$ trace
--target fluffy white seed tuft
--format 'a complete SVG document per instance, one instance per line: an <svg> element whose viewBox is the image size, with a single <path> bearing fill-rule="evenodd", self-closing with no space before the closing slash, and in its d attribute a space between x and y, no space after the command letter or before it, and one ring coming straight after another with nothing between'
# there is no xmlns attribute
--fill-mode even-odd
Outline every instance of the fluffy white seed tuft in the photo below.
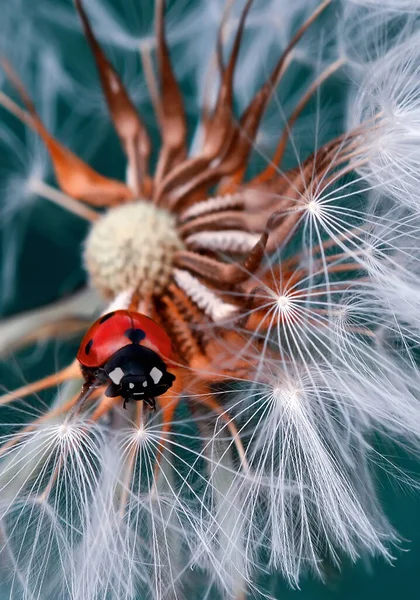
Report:
<svg viewBox="0 0 420 600"><path fill-rule="evenodd" d="M420 116L420 97L418 89L419 67L419 48L420 36L416 33L406 38L397 46L386 53L382 58L372 61L367 68L367 74L358 91L357 96L350 109L350 126L358 126L365 121L371 124L366 134L364 154L359 153L358 171L373 185L388 194L403 205L419 208L419 196L418 192L420 176L419 164Z"/></svg>

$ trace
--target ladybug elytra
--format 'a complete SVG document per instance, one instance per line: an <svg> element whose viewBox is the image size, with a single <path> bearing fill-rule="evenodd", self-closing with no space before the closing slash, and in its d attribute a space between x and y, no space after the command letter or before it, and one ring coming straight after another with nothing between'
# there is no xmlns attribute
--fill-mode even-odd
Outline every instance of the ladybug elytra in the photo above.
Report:
<svg viewBox="0 0 420 600"><path fill-rule="evenodd" d="M146 315L126 310L118 310L102 316L91 326L82 341L77 355L85 381L85 390L91 390L98 386L108 384L105 394L109 397L121 396L124 400L124 409L128 400L143 401L155 410L155 397L163 394L172 386L175 376L167 371L167 361L171 358L172 348L169 337L161 327Z"/></svg>

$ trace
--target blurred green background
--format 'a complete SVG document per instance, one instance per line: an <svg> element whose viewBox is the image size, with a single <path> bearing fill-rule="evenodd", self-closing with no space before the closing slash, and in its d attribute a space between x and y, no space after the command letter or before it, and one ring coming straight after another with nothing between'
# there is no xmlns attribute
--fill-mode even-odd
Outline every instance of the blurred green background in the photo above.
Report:
<svg viewBox="0 0 420 600"><path fill-rule="evenodd" d="M15 0L1 5L0 50L15 66L35 101L42 117L57 136L101 172L114 177L124 178L124 159L115 135L110 126L91 57L80 33L70 0ZM0 108L0 156L1 276L0 307L4 317L44 305L74 292L86 283L80 252L89 226L79 218L28 192L28 180L40 172L50 183L54 181L46 154L34 135ZM420 578L420 499L418 494L402 488L383 473L378 473L378 488L389 518L403 539L394 564L362 560L355 566L345 562L341 573L329 572L327 584L304 580L300 591L289 590L275 575L262 581L264 588L278 599L327 600L418 598ZM119 68L141 111L157 148L158 136L150 101L146 92L136 40L150 41L153 6L151 0L103 0L107 13L100 16L100 1L86 2L110 57ZM192 141L199 114L200 94L216 30L206 26L203 1L169 1L169 33L174 64L185 95ZM302 49L302 58L297 58L279 90L264 122L251 168L258 168L265 164L264 155L272 150L283 122L283 116L313 74L333 53L335 30L330 26L340 18L338 8L334 6L322 24L318 24L313 36L317 43ZM346 73L341 72L323 87L322 92L309 106L295 130L296 152L304 157L318 143L343 129L348 90ZM68 342L50 342L26 349L1 364L0 379L2 387L10 389L63 366L74 356L79 340ZM274 63L287 37L287 27L280 27L256 60L258 50L258 19L246 32L237 81L240 91L237 108L243 106ZM388 447L389 457L406 471L415 473L417 466L400 453ZM283 0L291 15L289 27L293 29L306 9L304 1L300 10ZM1 90L14 95L7 83L0 77ZM288 163L296 162L295 150L289 147ZM105 15L111 15L115 24L110 27ZM219 12L223 2L214 1L214 6ZM205 0L207 9L214 0ZM305 50L311 60L304 59Z"/></svg>

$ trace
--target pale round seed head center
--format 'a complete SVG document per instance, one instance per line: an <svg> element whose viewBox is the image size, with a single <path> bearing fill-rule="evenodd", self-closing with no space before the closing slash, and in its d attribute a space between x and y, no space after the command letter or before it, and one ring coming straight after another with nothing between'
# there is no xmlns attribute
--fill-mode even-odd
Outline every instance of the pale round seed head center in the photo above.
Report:
<svg viewBox="0 0 420 600"><path fill-rule="evenodd" d="M128 289L138 290L141 295L160 294L170 279L174 254L183 248L183 244L177 233L175 218L168 212L155 206L149 202L140 200L135 202L111 208L94 224L85 242L84 260L92 285L106 297L111 298Z"/></svg>
<svg viewBox="0 0 420 600"><path fill-rule="evenodd" d="M290 306L290 297L289 299L286 295L282 295L277 298L277 306L280 311L281 312L285 312Z"/></svg>
<svg viewBox="0 0 420 600"><path fill-rule="evenodd" d="M140 425L136 431L135 435L137 443L145 440L148 436L148 432L144 425Z"/></svg>
<svg viewBox="0 0 420 600"><path fill-rule="evenodd" d="M311 200L307 205L307 209L311 214L315 215L319 215L320 211L321 213L321 208L319 204L315 200Z"/></svg>
<svg viewBox="0 0 420 600"><path fill-rule="evenodd" d="M277 404L279 409L285 409L290 410L297 409L300 405L302 390L297 386L289 385L280 387L280 386L273 388L273 397Z"/></svg>
<svg viewBox="0 0 420 600"><path fill-rule="evenodd" d="M58 433L58 437L60 438L64 438L68 435L69 431L69 429L68 424L64 423L59 426L57 431Z"/></svg>

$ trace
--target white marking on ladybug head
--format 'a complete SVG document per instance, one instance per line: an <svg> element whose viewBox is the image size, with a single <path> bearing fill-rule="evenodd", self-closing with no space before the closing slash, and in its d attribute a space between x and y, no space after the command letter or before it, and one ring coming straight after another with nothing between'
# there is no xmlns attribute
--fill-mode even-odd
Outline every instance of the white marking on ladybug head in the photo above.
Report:
<svg viewBox="0 0 420 600"><path fill-rule="evenodd" d="M142 383L143 387L147 387L147 381L146 380Z"/></svg>
<svg viewBox="0 0 420 600"><path fill-rule="evenodd" d="M109 377L113 382L114 383L118 385L121 381L124 375L124 374L123 370L119 367L118 367L109 373Z"/></svg>
<svg viewBox="0 0 420 600"><path fill-rule="evenodd" d="M132 389L135 387L135 384L131 382L129 384L129 388Z"/></svg>
<svg viewBox="0 0 420 600"><path fill-rule="evenodd" d="M151 371L150 372L150 376L155 384L157 384L160 380L162 378L163 374L157 367L153 367Z"/></svg>

